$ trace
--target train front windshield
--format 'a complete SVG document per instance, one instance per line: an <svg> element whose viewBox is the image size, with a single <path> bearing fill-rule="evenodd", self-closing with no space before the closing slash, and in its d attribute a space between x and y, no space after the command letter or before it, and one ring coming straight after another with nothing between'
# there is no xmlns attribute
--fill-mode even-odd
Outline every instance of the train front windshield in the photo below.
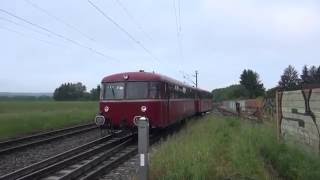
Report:
<svg viewBox="0 0 320 180"><path fill-rule="evenodd" d="M148 83L146 82L128 82L126 88L126 99L144 99L148 98Z"/></svg>
<svg viewBox="0 0 320 180"><path fill-rule="evenodd" d="M101 93L102 99L106 100L110 100L135 99L149 99L147 98L154 99L159 99L160 97L160 83L158 82L118 82L114 83L103 83L102 86L102 91Z"/></svg>
<svg viewBox="0 0 320 180"><path fill-rule="evenodd" d="M119 100L124 99L124 95L125 83L124 83L118 82L120 83L107 83L103 84L103 92L102 90L103 99L112 100Z"/></svg>

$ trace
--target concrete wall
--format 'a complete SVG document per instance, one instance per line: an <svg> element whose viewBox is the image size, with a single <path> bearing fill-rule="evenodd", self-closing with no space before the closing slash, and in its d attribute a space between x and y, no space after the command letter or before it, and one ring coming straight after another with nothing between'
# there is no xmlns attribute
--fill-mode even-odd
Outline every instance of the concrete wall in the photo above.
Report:
<svg viewBox="0 0 320 180"><path fill-rule="evenodd" d="M223 101L221 107L222 108L223 108L226 110L237 113L236 107L236 103L239 103L240 105L241 111L245 113L252 114L259 110L261 111L263 107L263 101L259 99L249 99L245 100L239 100Z"/></svg>
<svg viewBox="0 0 320 180"><path fill-rule="evenodd" d="M279 134L285 141L290 142L294 144L298 144L311 150L311 151L320 152L320 135L319 131L320 119L320 88L316 89L307 89L295 91L278 92L278 112Z"/></svg>
<svg viewBox="0 0 320 180"><path fill-rule="evenodd" d="M237 112L236 107L236 105L237 101L240 105L242 111L246 110L245 109L245 101L243 100L237 100L239 101L234 100L234 101L232 100L230 101L223 101L222 103L222 107L227 110L234 112Z"/></svg>

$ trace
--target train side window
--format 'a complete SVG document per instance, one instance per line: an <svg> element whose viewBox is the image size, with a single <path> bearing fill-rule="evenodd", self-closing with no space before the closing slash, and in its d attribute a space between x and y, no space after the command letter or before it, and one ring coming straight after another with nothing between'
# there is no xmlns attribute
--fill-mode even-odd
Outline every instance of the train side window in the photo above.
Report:
<svg viewBox="0 0 320 180"><path fill-rule="evenodd" d="M167 88L167 83L161 82L160 83L160 98L163 99L167 99L168 98L168 94L167 90L168 86Z"/></svg>
<svg viewBox="0 0 320 180"><path fill-rule="evenodd" d="M181 98L181 94L180 87L179 86L175 86L176 98L180 99Z"/></svg>
<svg viewBox="0 0 320 180"><path fill-rule="evenodd" d="M192 88L190 92L190 96L193 100L195 97L195 93L193 89Z"/></svg>
<svg viewBox="0 0 320 180"><path fill-rule="evenodd" d="M178 92L179 98L178 96L179 99L183 98L183 88L180 86L178 86Z"/></svg>
<svg viewBox="0 0 320 180"><path fill-rule="evenodd" d="M193 95L193 90L191 89L189 89L189 96L188 97L192 99L194 98Z"/></svg>
<svg viewBox="0 0 320 180"><path fill-rule="evenodd" d="M176 88L172 85L169 85L170 97L170 99L175 99L175 93L176 95L175 89Z"/></svg>
<svg viewBox="0 0 320 180"><path fill-rule="evenodd" d="M193 90L191 89L189 89L189 98L194 99Z"/></svg>
<svg viewBox="0 0 320 180"><path fill-rule="evenodd" d="M170 97L170 91L169 84L167 83L163 83L163 90L164 88L163 92L163 96L165 99L169 99Z"/></svg>
<svg viewBox="0 0 320 180"><path fill-rule="evenodd" d="M150 82L149 89L149 98L154 99L159 99L160 97L160 83L158 82Z"/></svg>
<svg viewBox="0 0 320 180"><path fill-rule="evenodd" d="M101 84L100 87L101 87L99 97L100 100L103 100L104 98L104 84Z"/></svg>

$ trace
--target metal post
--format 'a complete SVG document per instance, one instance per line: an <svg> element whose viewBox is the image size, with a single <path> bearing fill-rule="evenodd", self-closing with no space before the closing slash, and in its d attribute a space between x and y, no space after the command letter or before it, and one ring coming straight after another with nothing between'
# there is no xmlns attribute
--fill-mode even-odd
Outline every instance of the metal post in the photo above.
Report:
<svg viewBox="0 0 320 180"><path fill-rule="evenodd" d="M138 120L137 127L138 125L138 143L139 161L139 180L146 180L148 179L149 163L149 123L147 118L145 117L140 117Z"/></svg>
<svg viewBox="0 0 320 180"><path fill-rule="evenodd" d="M195 71L196 85L196 89L198 86L198 71Z"/></svg>

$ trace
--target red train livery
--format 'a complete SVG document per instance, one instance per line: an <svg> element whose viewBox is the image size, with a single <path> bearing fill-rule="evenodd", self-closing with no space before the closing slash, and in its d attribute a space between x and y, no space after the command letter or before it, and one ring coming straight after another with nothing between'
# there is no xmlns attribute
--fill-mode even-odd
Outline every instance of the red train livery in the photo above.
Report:
<svg viewBox="0 0 320 180"><path fill-rule="evenodd" d="M155 128L164 128L191 116L207 112L212 109L212 97L211 93L200 89L189 86L171 78L159 74L140 71L141 72L128 72L111 75L103 78L101 87L100 104L100 115L95 118L96 124L102 126L113 128L134 128L134 120L142 116L149 118L150 127Z"/></svg>

